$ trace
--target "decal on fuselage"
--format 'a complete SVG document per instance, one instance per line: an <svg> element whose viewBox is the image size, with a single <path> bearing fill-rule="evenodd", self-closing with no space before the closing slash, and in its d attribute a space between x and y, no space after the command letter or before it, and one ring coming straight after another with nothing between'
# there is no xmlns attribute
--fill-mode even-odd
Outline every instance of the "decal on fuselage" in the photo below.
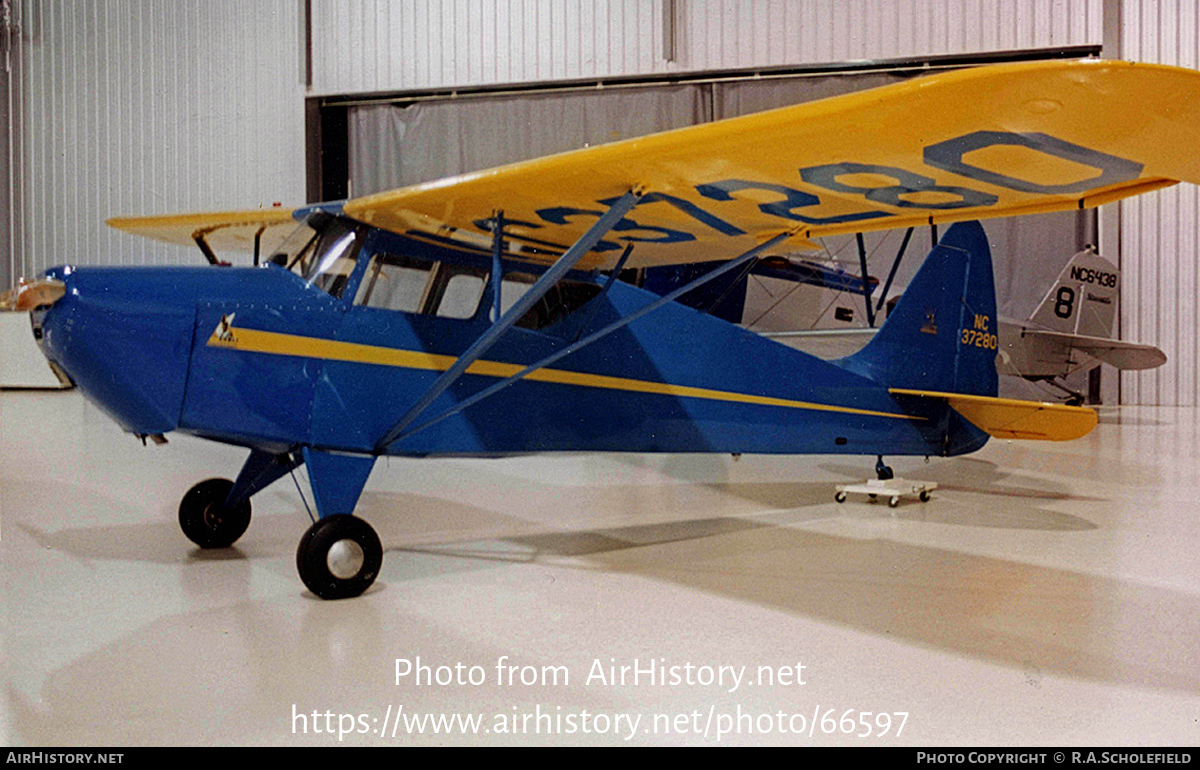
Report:
<svg viewBox="0 0 1200 770"><path fill-rule="evenodd" d="M209 344L219 346L234 346L238 343L233 331L233 322L237 313L230 313L222 316L210 339Z"/></svg>

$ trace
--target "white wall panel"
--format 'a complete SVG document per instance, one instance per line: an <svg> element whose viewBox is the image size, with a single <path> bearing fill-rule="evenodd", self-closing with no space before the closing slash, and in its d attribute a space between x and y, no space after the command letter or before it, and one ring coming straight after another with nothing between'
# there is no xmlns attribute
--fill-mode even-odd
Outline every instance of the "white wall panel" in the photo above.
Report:
<svg viewBox="0 0 1200 770"><path fill-rule="evenodd" d="M170 3L153 0L15 0L16 21L20 28L17 184L15 211L17 273L28 275L60 262L129 264L198 261L200 254L117 233L102 224L110 216L263 206L304 201L304 126L301 64L300 5L296 0L191 0Z"/></svg>
<svg viewBox="0 0 1200 770"><path fill-rule="evenodd" d="M1200 368L1196 338L1200 330L1200 275L1197 270L1200 222L1200 198L1194 185L1184 184L1121 203L1121 265L1125 281L1121 310L1121 332L1124 339L1156 344L1166 352L1169 360L1163 367L1147 372L1122 374L1121 403L1171 405L1195 405L1200 403ZM1121 7L1121 58L1196 68L1200 65L1200 21L1195 0L1123 0Z"/></svg>
<svg viewBox="0 0 1200 770"><path fill-rule="evenodd" d="M677 0L677 60L669 63L664 57L662 0L313 0L314 34L314 94L324 94L406 90L765 66L790 65L1101 43L1101 0Z"/></svg>

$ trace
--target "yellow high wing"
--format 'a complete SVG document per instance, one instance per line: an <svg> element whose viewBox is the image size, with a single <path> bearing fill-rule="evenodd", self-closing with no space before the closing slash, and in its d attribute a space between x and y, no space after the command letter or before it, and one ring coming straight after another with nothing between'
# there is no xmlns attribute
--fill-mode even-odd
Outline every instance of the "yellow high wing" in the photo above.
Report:
<svg viewBox="0 0 1200 770"><path fill-rule="evenodd" d="M294 209L277 207L267 209L141 217L115 218L107 220L108 225L122 231L177 245L194 246L200 237L213 251L249 252L254 250L257 236L262 254L268 254L285 239L297 224L292 216Z"/></svg>
<svg viewBox="0 0 1200 770"><path fill-rule="evenodd" d="M578 239L615 198L633 189L644 194L638 206L585 257L579 267L611 267L627 244L634 244L630 266L730 259L780 231L794 234L793 248L818 236L1088 207L1184 181L1200 181L1200 72L1154 65L1090 60L1005 64L934 74L896 85L584 149L349 200L343 212L363 222L430 241L481 250L490 249L489 218L502 210L509 253L550 262ZM156 237L154 228L181 227L179 217L110 221L115 227ZM219 226L232 215L212 215L208 221L190 220L187 226Z"/></svg>

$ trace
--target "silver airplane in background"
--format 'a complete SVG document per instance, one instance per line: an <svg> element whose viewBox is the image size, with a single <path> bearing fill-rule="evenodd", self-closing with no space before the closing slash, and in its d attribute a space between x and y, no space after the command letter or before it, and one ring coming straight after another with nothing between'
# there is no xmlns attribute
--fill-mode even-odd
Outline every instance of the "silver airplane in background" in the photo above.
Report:
<svg viewBox="0 0 1200 770"><path fill-rule="evenodd" d="M1034 312L1024 321L999 318L997 372L1049 384L1062 392L1069 402L1082 402L1083 396L1062 381L1077 371L1105 363L1121 370L1153 369L1166 362L1166 354L1155 346L1112 338L1121 282L1119 270L1089 246L1073 256L1053 283ZM788 345L827 359L850 355L863 346L878 331L873 328L834 328L779 331L789 320L775 315L774 330L762 329L762 333ZM805 298L793 297L793 309L801 304L828 308L831 301L820 298L819 293L830 294L828 290L804 287ZM849 323L862 315L851 308L840 308L844 312L834 317ZM844 292L841 299L857 303L861 298ZM796 315L789 307L783 315Z"/></svg>

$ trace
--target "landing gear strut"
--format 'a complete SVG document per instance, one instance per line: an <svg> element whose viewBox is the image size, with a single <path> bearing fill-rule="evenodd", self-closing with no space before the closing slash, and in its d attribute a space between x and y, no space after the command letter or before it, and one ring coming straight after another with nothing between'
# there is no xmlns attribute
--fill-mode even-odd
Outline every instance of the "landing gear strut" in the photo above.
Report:
<svg viewBox="0 0 1200 770"><path fill-rule="evenodd" d="M882 456L877 456L877 462L875 468L879 481L885 481L894 478L894 473L891 467L890 467L885 464Z"/></svg>
<svg viewBox="0 0 1200 770"><path fill-rule="evenodd" d="M1043 381L1066 394L1065 403L1070 406L1082 406L1086 400L1086 395L1067 387L1059 382L1054 378L1048 378Z"/></svg>
<svg viewBox="0 0 1200 770"><path fill-rule="evenodd" d="M349 514L355 507L375 460L374 456L332 453L303 447L298 451L278 453L257 449L252 450L236 481L217 478L199 482L184 495L179 508L180 525L187 537L203 548L228 547L246 531L251 517L250 497L301 465L307 465L320 519L309 528L301 540L297 552L297 567L304 585L323 600L359 596L375 581L382 563L382 547L378 536L367 522Z"/></svg>

